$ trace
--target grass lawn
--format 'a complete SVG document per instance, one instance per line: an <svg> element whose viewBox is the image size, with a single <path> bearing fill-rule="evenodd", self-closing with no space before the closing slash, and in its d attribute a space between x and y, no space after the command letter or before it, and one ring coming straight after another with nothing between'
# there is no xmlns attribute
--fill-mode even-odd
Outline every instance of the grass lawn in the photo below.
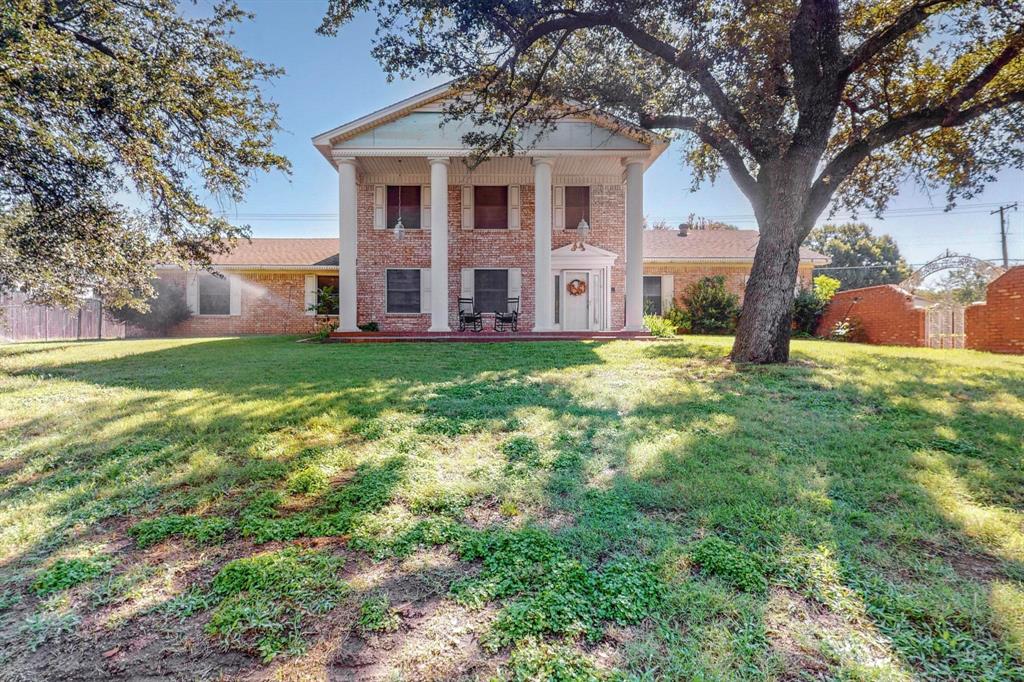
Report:
<svg viewBox="0 0 1024 682"><path fill-rule="evenodd" d="M56 343L0 346L0 679L184 678L359 679L867 679L1024 680L1024 359L969 352L796 342L791 366L737 368L724 360L731 339L692 337L683 341L604 343L317 345L281 338Z"/></svg>

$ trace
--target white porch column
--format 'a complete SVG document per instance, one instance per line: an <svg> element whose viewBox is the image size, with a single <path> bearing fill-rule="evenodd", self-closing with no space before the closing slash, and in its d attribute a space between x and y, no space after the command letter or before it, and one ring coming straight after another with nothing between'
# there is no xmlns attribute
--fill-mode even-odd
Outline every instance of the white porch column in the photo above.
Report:
<svg viewBox="0 0 1024 682"><path fill-rule="evenodd" d="M356 159L351 157L335 157L339 178L339 310L340 323L337 331L344 332L359 331L357 324L357 254L358 242L357 219L357 174Z"/></svg>
<svg viewBox="0 0 1024 682"><path fill-rule="evenodd" d="M450 332L449 317L448 240L449 236L448 211L448 177L449 159L445 157L429 158L430 168L430 185L431 255L431 325L428 331L441 332Z"/></svg>
<svg viewBox="0 0 1024 682"><path fill-rule="evenodd" d="M643 325L643 162L636 160L626 160L626 259L625 300L625 331L642 331Z"/></svg>
<svg viewBox="0 0 1024 682"><path fill-rule="evenodd" d="M552 237L552 158L534 158L535 204L535 241L534 314L535 318L533 331L550 331L553 326L553 307L551 261Z"/></svg>

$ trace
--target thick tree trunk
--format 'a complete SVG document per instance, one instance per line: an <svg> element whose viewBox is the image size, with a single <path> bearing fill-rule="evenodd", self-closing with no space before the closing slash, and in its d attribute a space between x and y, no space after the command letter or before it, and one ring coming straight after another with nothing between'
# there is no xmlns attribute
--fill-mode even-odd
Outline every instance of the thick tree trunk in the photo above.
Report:
<svg viewBox="0 0 1024 682"><path fill-rule="evenodd" d="M742 311L731 356L734 362L763 363L783 363L788 362L793 300L799 265L799 249L807 230L800 224L808 190L798 179L801 174L788 167L777 174L781 182L768 182L764 209L757 214L760 236L751 273L745 291Z"/></svg>

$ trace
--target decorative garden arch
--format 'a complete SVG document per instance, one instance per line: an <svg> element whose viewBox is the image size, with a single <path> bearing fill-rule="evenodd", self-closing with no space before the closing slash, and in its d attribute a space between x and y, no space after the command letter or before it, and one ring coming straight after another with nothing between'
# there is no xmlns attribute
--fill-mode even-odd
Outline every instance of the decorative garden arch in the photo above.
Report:
<svg viewBox="0 0 1024 682"><path fill-rule="evenodd" d="M925 345L937 348L964 348L966 340L964 306L948 300L935 303L926 308L925 329ZM990 283L1006 271L986 261L967 255L956 254L947 250L944 254L930 261L919 268L899 285L912 294L921 288L925 279L936 273L949 270L968 270L984 278Z"/></svg>
<svg viewBox="0 0 1024 682"><path fill-rule="evenodd" d="M925 279L933 274L948 270L969 270L984 277L990 282L1005 272L1003 268L998 267L987 261L972 256L953 253L948 250L945 253L923 265L915 271L906 279L900 283L900 287L912 293L921 288Z"/></svg>

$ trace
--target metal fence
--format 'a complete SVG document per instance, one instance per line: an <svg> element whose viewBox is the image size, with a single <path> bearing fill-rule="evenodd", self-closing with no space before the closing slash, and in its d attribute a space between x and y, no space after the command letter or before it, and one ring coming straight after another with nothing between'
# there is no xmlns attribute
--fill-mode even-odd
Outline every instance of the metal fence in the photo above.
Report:
<svg viewBox="0 0 1024 682"><path fill-rule="evenodd" d="M97 299L85 299L77 310L30 304L23 293L0 293L0 341L31 341L126 338L126 325L111 318L103 309L102 302Z"/></svg>

